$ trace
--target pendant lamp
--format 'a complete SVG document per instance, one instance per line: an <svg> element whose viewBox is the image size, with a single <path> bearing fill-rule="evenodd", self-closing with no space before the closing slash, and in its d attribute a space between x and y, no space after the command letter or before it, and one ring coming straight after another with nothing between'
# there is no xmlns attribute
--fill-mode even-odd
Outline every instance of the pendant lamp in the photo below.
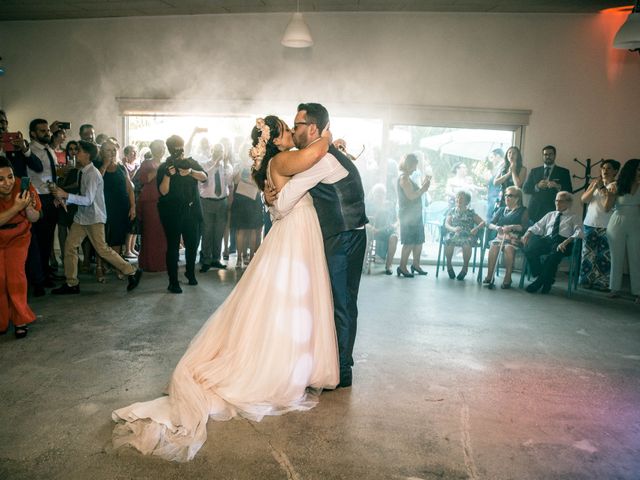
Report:
<svg viewBox="0 0 640 480"><path fill-rule="evenodd" d="M293 15L285 31L281 41L281 44L286 47L295 48L305 48L313 46L313 40L307 24L306 23L302 15L299 11L299 0L298 0L296 12Z"/></svg>

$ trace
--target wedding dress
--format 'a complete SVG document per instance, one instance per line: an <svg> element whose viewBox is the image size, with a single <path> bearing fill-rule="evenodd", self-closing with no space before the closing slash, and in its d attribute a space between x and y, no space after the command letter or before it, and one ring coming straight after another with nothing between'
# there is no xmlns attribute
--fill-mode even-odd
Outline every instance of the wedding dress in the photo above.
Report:
<svg viewBox="0 0 640 480"><path fill-rule="evenodd" d="M231 294L206 322L191 342L172 375L167 391L168 395L148 402L138 403L113 411L112 418L118 423L114 429L113 440L115 448L127 443L145 454L157 455L168 460L185 461L192 459L207 438L207 419L228 420L238 415L256 421L267 415L277 415L294 410L307 410L317 405L320 388L335 388L339 380L338 355L331 292L320 227L310 194L306 194L288 215L275 223Z"/></svg>

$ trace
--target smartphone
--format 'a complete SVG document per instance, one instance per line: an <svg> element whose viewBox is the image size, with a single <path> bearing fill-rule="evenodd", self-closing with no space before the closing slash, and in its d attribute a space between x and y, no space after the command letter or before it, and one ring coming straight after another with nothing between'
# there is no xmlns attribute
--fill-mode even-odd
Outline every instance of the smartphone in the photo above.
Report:
<svg viewBox="0 0 640 480"><path fill-rule="evenodd" d="M2 134L1 143L2 141L2 147L5 152L12 152L20 149L14 145L13 141L22 139L20 133L16 132L7 132Z"/></svg>
<svg viewBox="0 0 640 480"><path fill-rule="evenodd" d="M21 177L21 193L22 193L28 190L31 182L29 177Z"/></svg>
<svg viewBox="0 0 640 480"><path fill-rule="evenodd" d="M71 123L69 122L58 122L58 126L62 129L69 130L71 125Z"/></svg>

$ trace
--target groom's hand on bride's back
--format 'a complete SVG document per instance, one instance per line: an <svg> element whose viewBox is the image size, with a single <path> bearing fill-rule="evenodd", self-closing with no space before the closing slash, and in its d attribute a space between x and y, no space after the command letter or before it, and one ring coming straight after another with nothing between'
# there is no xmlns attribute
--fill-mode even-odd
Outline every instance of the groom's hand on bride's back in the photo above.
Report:
<svg viewBox="0 0 640 480"><path fill-rule="evenodd" d="M265 183L264 193L264 197L265 203L269 206L273 205L277 199L278 195L278 192L274 185L268 182Z"/></svg>

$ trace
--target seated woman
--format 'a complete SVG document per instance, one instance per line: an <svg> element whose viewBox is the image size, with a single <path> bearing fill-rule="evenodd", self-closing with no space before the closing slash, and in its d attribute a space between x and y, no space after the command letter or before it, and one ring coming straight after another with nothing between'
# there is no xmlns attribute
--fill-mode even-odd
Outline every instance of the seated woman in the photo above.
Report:
<svg viewBox="0 0 640 480"><path fill-rule="evenodd" d="M485 222L473 209L467 208L471 201L471 195L465 191L459 191L455 197L455 207L451 209L446 218L444 226L448 233L445 243L445 254L448 274L451 279L458 278L456 279L463 281L467 273L469 261L471 256L472 246L476 243L478 231L484 226ZM455 247L461 247L463 252L463 267L457 277L452 267L452 259Z"/></svg>
<svg viewBox="0 0 640 480"><path fill-rule="evenodd" d="M398 241L398 236L396 230L397 217L395 206L390 202L386 200L386 189L384 185L380 183L373 186L370 195L370 201L367 205L367 209L372 233L375 244L376 256L385 260L385 268L384 273L387 275L392 275L391 267L396 252Z"/></svg>
<svg viewBox="0 0 640 480"><path fill-rule="evenodd" d="M506 289L510 288L512 283L511 275L513 268L516 248L521 246L521 237L527 229L529 221L528 211L523 205L523 191L514 185L506 188L503 198L507 204L497 210L487 228L497 232L497 236L490 245L487 274L482 283L493 287L495 267L501 249L504 254L505 274L501 288Z"/></svg>

